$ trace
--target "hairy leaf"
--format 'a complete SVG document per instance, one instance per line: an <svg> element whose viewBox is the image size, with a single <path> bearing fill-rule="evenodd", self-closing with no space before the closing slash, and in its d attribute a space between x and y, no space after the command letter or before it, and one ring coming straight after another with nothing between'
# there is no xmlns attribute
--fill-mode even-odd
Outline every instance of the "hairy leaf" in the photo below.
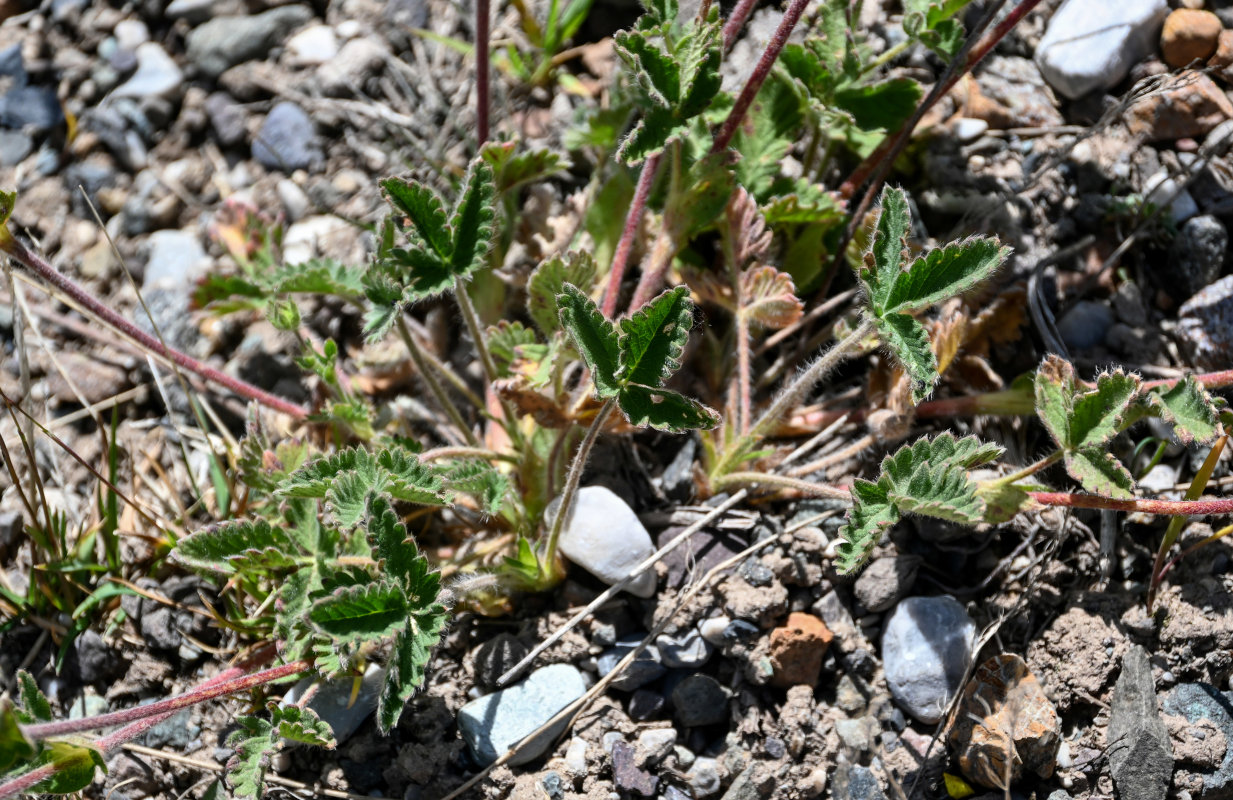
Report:
<svg viewBox="0 0 1233 800"><path fill-rule="evenodd" d="M479 501L481 510L486 514L493 515L499 513L503 502L511 488L508 478L488 463L478 460L468 460L442 465L441 471L445 483L451 490L471 495Z"/></svg>
<svg viewBox="0 0 1233 800"><path fill-rule="evenodd" d="M0 775L17 765L27 762L35 756L36 751L34 746L26 737L21 729L19 715L12 702L5 698L0 700Z"/></svg>
<svg viewBox="0 0 1233 800"><path fill-rule="evenodd" d="M449 261L451 274L456 277L467 278L476 271L485 267L494 229L496 194L492 169L479 158L472 161L464 183L465 187L451 218L451 227L453 231L452 250Z"/></svg>
<svg viewBox="0 0 1233 800"><path fill-rule="evenodd" d="M381 490L387 492L399 500L424 505L440 505L448 501L449 495L440 476L429 467L420 462L415 454L401 446L392 446L378 451L376 455L376 464L385 474Z"/></svg>
<svg viewBox="0 0 1233 800"><path fill-rule="evenodd" d="M531 273L527 283L527 311L544 336L550 336L561 327L557 298L566 283L581 287L591 287L594 283L597 270L594 259L589 252L575 250L568 253L563 257L558 255L543 262Z"/></svg>
<svg viewBox="0 0 1233 800"><path fill-rule="evenodd" d="M853 506L848 512L846 522L839 532L841 540L837 549L836 569L841 574L849 574L858 570L866 563L873 550L880 542L885 531L900 519L899 511L890 501L886 487L858 478L851 488Z"/></svg>
<svg viewBox="0 0 1233 800"><path fill-rule="evenodd" d="M52 740L44 743L35 766L54 765L56 771L45 780L32 786L28 790L29 795L46 794L70 794L82 791L93 783L97 767L107 771L103 754L94 746L82 743L63 740Z"/></svg>
<svg viewBox="0 0 1233 800"><path fill-rule="evenodd" d="M1073 440L1070 430L1070 420L1073 410L1075 392L1074 369L1069 362L1055 355L1049 354L1037 370L1034 387L1036 413L1059 446L1065 449Z"/></svg>
<svg viewBox="0 0 1233 800"><path fill-rule="evenodd" d="M447 614L443 605L433 603L414 615L411 625L395 637L382 691L378 699L377 720L379 728L383 733L387 733L396 726L406 702L424 681L426 665L431 656L431 651L438 643L447 621Z"/></svg>
<svg viewBox="0 0 1233 800"><path fill-rule="evenodd" d="M591 371L597 395L602 398L614 397L620 389L620 383L617 377L621 359L618 334L612 322L606 319L595 304L572 284L565 284L557 300L562 328L568 333L578 351Z"/></svg>
<svg viewBox="0 0 1233 800"><path fill-rule="evenodd" d="M179 539L172 553L173 560L193 568L210 570L222 574L233 574L239 571L270 570L293 566L302 552L285 530L272 526L266 519L257 518L249 520L231 520L199 530Z"/></svg>
<svg viewBox="0 0 1233 800"><path fill-rule="evenodd" d="M328 725L311 710L294 706L281 707L272 701L267 705L271 720L250 716L242 716L237 721L240 727L227 738L227 745L236 751L227 764L228 780L232 787L233 797L260 800L264 792L265 778L274 757L284 746L284 739L333 749L335 745L333 734Z"/></svg>
<svg viewBox="0 0 1233 800"><path fill-rule="evenodd" d="M614 37L616 53L633 69L637 83L650 97L659 106L671 109L681 102L681 66L673 56L665 51L640 30L618 32Z"/></svg>
<svg viewBox="0 0 1233 800"><path fill-rule="evenodd" d="M797 322L803 314L804 304L797 296L791 276L771 266L759 266L744 271L740 277L742 299L744 304L741 311L754 325L777 330L785 328Z"/></svg>
<svg viewBox="0 0 1233 800"><path fill-rule="evenodd" d="M718 425L721 419L714 410L696 401L675 392L637 385L629 385L622 389L618 399L619 405L631 423L636 426L649 425L658 430L673 433L681 433L689 430L710 429Z"/></svg>
<svg viewBox="0 0 1233 800"><path fill-rule="evenodd" d="M898 274L885 297L883 308L886 313L910 311L926 308L938 302L961 294L986 279L1004 262L1010 251L992 237L972 237L933 250L913 262L906 270Z"/></svg>
<svg viewBox="0 0 1233 800"><path fill-rule="evenodd" d="M1112 453L1099 448L1081 448L1074 450L1068 450L1065 455L1065 463L1068 473L1079 482L1084 489L1093 493L1119 499L1129 499L1133 497L1134 480L1130 473Z"/></svg>
<svg viewBox="0 0 1233 800"><path fill-rule="evenodd" d="M735 187L735 177L727 162L727 153L714 153L706 156L693 164L682 187L674 191L669 201L670 209L665 215L665 225L674 241L682 245L703 230L713 225L723 214Z"/></svg>
<svg viewBox="0 0 1233 800"><path fill-rule="evenodd" d="M417 182L410 182L397 178L390 178L380 182L388 200L399 212L407 217L417 237L442 259L449 258L452 248L452 235L446 220L446 215L442 199L430 188Z"/></svg>
<svg viewBox="0 0 1233 800"><path fill-rule="evenodd" d="M878 320L877 329L880 337L901 364L912 383L912 397L914 403L919 403L929 396L938 379L936 358L930 345L926 331L918 321L906 314L892 313Z"/></svg>
<svg viewBox="0 0 1233 800"><path fill-rule="evenodd" d="M51 721L53 717L50 702L41 690L33 676L27 670L17 670L17 678L18 698L20 707L17 713L22 722L30 723Z"/></svg>
<svg viewBox="0 0 1233 800"><path fill-rule="evenodd" d="M326 494L326 508L332 513L335 523L344 530L349 530L358 524L363 516L368 498L382 486L384 482L361 473L352 471L339 474L331 482Z"/></svg>
<svg viewBox="0 0 1233 800"><path fill-rule="evenodd" d="M737 181L757 197L766 198L781 173L781 163L795 141L796 134L803 120L802 101L790 83L773 75L763 85L748 113L749 124L739 128L732 144L741 157L735 168Z"/></svg>
<svg viewBox="0 0 1233 800"><path fill-rule="evenodd" d="M894 131L898 129L914 112L922 96L921 86L916 81L904 78L895 78L868 85L851 86L839 89L835 93L835 106L851 114L857 125L866 130L882 129Z"/></svg>
<svg viewBox="0 0 1233 800"><path fill-rule="evenodd" d="M692 324L692 306L686 287L676 287L662 293L629 317L621 320L620 327L617 377L623 383L658 388L681 367L680 361Z"/></svg>
<svg viewBox="0 0 1233 800"><path fill-rule="evenodd" d="M637 165L647 158L661 154L669 144L685 137L689 131L689 122L678 118L669 108L655 107L647 112L630 133L621 143L617 152L617 159L630 166Z"/></svg>
<svg viewBox="0 0 1233 800"><path fill-rule="evenodd" d="M1065 446L1077 448L1097 448L1109 442L1118 432L1134 398L1138 393L1140 381L1137 376L1127 375L1119 371L1097 375L1097 384L1094 390L1078 394L1074 399L1069 423L1070 439Z"/></svg>
<svg viewBox="0 0 1233 800"><path fill-rule="evenodd" d="M519 349L526 345L534 345L538 342L534 331L526 327L519 321L502 320L495 325L488 327L487 334L488 346L501 378L509 378L511 365L519 358Z"/></svg>
<svg viewBox="0 0 1233 800"><path fill-rule="evenodd" d="M1159 412L1162 418L1174 426L1174 432L1183 443L1188 444L1195 442L1210 443L1220 435L1219 415L1211 396L1193 376L1188 375L1183 379L1177 382L1171 388L1154 390L1149 394L1149 401Z"/></svg>
<svg viewBox="0 0 1233 800"><path fill-rule="evenodd" d="M871 305L877 315L881 316L886 313L891 290L900 275L910 223L910 217L906 196L901 189L887 186L883 190L881 198L881 210L872 247L873 269L863 268L860 276L866 285Z"/></svg>
<svg viewBox="0 0 1233 800"><path fill-rule="evenodd" d="M559 153L543 148L519 152L515 141L505 142L490 142L482 148L480 155L493 171L496 190L499 194L503 194L529 182L546 178L569 168L569 161Z"/></svg>
<svg viewBox="0 0 1233 800"><path fill-rule="evenodd" d="M377 482L377 469L374 457L368 450L356 447L343 449L316 459L299 468L280 484L278 489L279 493L289 497L300 497L323 498L334 479L340 474L347 472L357 472L369 479L373 485Z"/></svg>
<svg viewBox="0 0 1233 800"><path fill-rule="evenodd" d="M381 640L404 630L408 623L409 606L403 587L391 580L380 580L365 585L336 589L332 594L314 601L308 612L308 621L320 632L338 644L349 646Z"/></svg>
<svg viewBox="0 0 1233 800"><path fill-rule="evenodd" d="M280 293L304 293L330 295L347 299L356 299L364 294L363 270L353 268L330 259L314 259L301 264L282 266L275 271L271 279L272 289Z"/></svg>

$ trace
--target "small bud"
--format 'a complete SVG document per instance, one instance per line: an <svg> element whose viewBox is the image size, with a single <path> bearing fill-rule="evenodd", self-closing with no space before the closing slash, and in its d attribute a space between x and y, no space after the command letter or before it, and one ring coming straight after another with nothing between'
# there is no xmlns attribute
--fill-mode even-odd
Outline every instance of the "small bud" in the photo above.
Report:
<svg viewBox="0 0 1233 800"><path fill-rule="evenodd" d="M267 307L267 318L274 327L282 331L297 331L301 322L301 316L298 308L293 301L285 299L276 299L271 301Z"/></svg>

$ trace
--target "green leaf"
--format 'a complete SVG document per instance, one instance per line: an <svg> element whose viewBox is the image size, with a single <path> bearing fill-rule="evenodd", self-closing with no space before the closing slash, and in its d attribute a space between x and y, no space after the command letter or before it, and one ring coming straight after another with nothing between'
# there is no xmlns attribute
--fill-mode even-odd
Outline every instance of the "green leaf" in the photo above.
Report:
<svg viewBox="0 0 1233 800"><path fill-rule="evenodd" d="M291 497L324 498L330 485L338 475L348 472L356 472L367 478L374 487L377 483L378 477L376 461L368 450L356 447L343 449L316 459L302 466L279 484L278 493Z"/></svg>
<svg viewBox="0 0 1233 800"><path fill-rule="evenodd" d="M339 588L329 595L313 602L308 611L308 620L318 632L328 637L337 645L348 647L388 638L406 629L410 610L407 597L401 585L391 580L379 580L365 585Z"/></svg>
<svg viewBox="0 0 1233 800"><path fill-rule="evenodd" d="M888 301L892 287L901 273L900 267L904 258L907 234L910 227L910 217L906 196L902 190L888 186L883 189L881 200L881 210L872 247L873 270L862 269L861 276L867 287L870 303L876 316L882 317L888 310Z"/></svg>
<svg viewBox="0 0 1233 800"><path fill-rule="evenodd" d="M426 562L422 559L416 546L409 539L408 533L389 501L382 496L372 496L368 501L366 528L374 559L378 562L378 570L380 574L392 576L404 585L419 578L426 570Z"/></svg>
<svg viewBox="0 0 1233 800"><path fill-rule="evenodd" d="M922 96L921 86L916 81L905 78L895 78L868 85L847 87L836 91L834 105L852 115L857 125L866 130L882 129L892 131L897 130L914 112Z"/></svg>
<svg viewBox="0 0 1233 800"><path fill-rule="evenodd" d="M975 525L982 521L985 511L984 501L977 495L977 487L968 478L966 470L959 465L940 463L921 467L913 471L904 487L897 486L891 491L889 496L902 513L914 513L968 525Z"/></svg>
<svg viewBox="0 0 1233 800"><path fill-rule="evenodd" d="M510 376L510 367L520 356L519 351L524 345L537 345L537 338L534 332L518 321L503 320L487 329L487 339L490 352L496 364L499 377L505 378Z"/></svg>
<svg viewBox="0 0 1233 800"><path fill-rule="evenodd" d="M392 273L400 276L400 303L409 304L436 296L451 290L454 285L455 272L451 262L443 259L426 249L417 248L409 249L396 248L388 252L384 263L392 268Z"/></svg>
<svg viewBox="0 0 1233 800"><path fill-rule="evenodd" d="M5 225L14 210L17 198L17 193L0 191L0 226Z"/></svg>
<svg viewBox="0 0 1233 800"><path fill-rule="evenodd" d="M1140 381L1137 376L1127 375L1119 370L1098 375L1095 390L1078 394L1074 399L1069 423L1070 439L1066 446L1077 448L1099 448L1114 438L1120 430L1126 414L1139 390Z"/></svg>
<svg viewBox="0 0 1233 800"><path fill-rule="evenodd" d="M1073 440L1070 429L1075 393L1074 368L1069 362L1055 355L1049 354L1037 370L1034 386L1036 413L1060 448L1072 447Z"/></svg>
<svg viewBox="0 0 1233 800"><path fill-rule="evenodd" d="M557 298L566 284L587 288L594 284L597 271L595 261L589 252L574 250L563 256L557 255L541 263L529 276L527 284L527 312L545 336L549 337L561 327Z"/></svg>
<svg viewBox="0 0 1233 800"><path fill-rule="evenodd" d="M274 291L285 294L294 293L304 293L330 295L346 299L357 299L364 294L363 278L364 270L350 267L331 259L314 259L304 263L282 266L275 271L271 279L271 284Z"/></svg>
<svg viewBox="0 0 1233 800"><path fill-rule="evenodd" d="M442 259L450 258L452 250L452 235L448 225L442 199L430 188L417 182L410 182L397 178L390 178L380 182L388 200L395 209L408 218L418 238Z"/></svg>
<svg viewBox="0 0 1233 800"><path fill-rule="evenodd" d="M196 531L179 539L172 552L172 559L186 566L211 571L226 575L256 570L267 571L293 566L304 553L300 547L285 530L272 526L266 519L256 518L249 520L231 520Z"/></svg>
<svg viewBox="0 0 1233 800"><path fill-rule="evenodd" d="M951 19L943 20L920 32L918 39L944 59L949 60L955 58L962 47L964 39L964 31L962 26L958 21Z"/></svg>
<svg viewBox="0 0 1233 800"><path fill-rule="evenodd" d="M378 727L383 733L387 733L397 725L406 702L423 683L425 678L425 667L431 656L432 649L438 644L447 620L447 614L444 606L434 603L415 615L409 628L395 637L382 691L378 699L377 717Z"/></svg>
<svg viewBox="0 0 1233 800"><path fill-rule="evenodd" d="M695 162L680 186L674 190L668 202L669 210L665 212L665 224L673 241L682 246L698 233L714 224L723 214L735 187L735 177L727 162L727 153L712 153Z"/></svg>
<svg viewBox="0 0 1233 800"><path fill-rule="evenodd" d="M686 287L679 286L664 292L639 309L631 316L620 321L617 379L623 384L635 384L657 389L681 367L680 361L692 324L693 307Z"/></svg>
<svg viewBox="0 0 1233 800"><path fill-rule="evenodd" d="M516 556L504 558L501 571L511 575L525 587L530 588L538 586L543 578L544 573L539 560L536 556L529 540L519 535L516 545Z"/></svg>
<svg viewBox="0 0 1233 800"><path fill-rule="evenodd" d="M930 251L927 255L917 258L905 271L898 273L885 298L882 306L884 313L919 310L959 295L986 279L1005 261L1011 249L1001 246L997 239L988 237L973 237Z"/></svg>
<svg viewBox="0 0 1233 800"><path fill-rule="evenodd" d="M606 319L595 304L572 284L565 284L557 297L561 326L569 335L591 372L597 395L602 398L614 397L621 388L617 376L620 363L620 351L618 334L612 322Z"/></svg>
<svg viewBox="0 0 1233 800"><path fill-rule="evenodd" d="M511 490L509 479L490 464L479 460L467 460L441 465L440 470L446 484L451 490L468 494L476 498L484 514L493 515L499 513L504 500Z"/></svg>
<svg viewBox="0 0 1233 800"><path fill-rule="evenodd" d="M1030 499L1026 491L1014 485L995 480L981 484L976 493L985 503L984 522L991 524L1001 524L1010 521L1026 507Z"/></svg>
<svg viewBox="0 0 1233 800"><path fill-rule="evenodd" d="M543 148L519 152L515 141L506 142L490 142L482 148L480 155L493 170L495 187L498 194L504 194L518 187L530 182L543 179L568 169L570 165L567 159L559 153Z"/></svg>
<svg viewBox="0 0 1233 800"><path fill-rule="evenodd" d="M344 530L348 530L359 524L364 514L368 498L384 484L379 478L375 481L367 475L357 472L343 472L332 479L325 495L326 503L325 507L333 515L334 523Z"/></svg>
<svg viewBox="0 0 1233 800"><path fill-rule="evenodd" d="M716 427L720 421L719 415L712 409L694 400L674 392L640 385L629 385L622 389L618 398L618 404L631 423L636 426L648 425L655 429L671 433L682 433L689 430L710 429Z"/></svg>
<svg viewBox="0 0 1233 800"><path fill-rule="evenodd" d="M52 740L44 743L37 762L37 766L54 765L55 771L49 778L30 787L28 791L29 795L46 794L69 794L79 792L93 783L97 768L107 769L103 754L97 749L90 745L62 740Z"/></svg>
<svg viewBox="0 0 1233 800"><path fill-rule="evenodd" d="M736 180L757 198L764 199L781 173L781 164L795 140L796 135L803 121L802 101L788 81L772 75L764 84L748 112L748 124L739 128L732 144L741 157L735 167Z"/></svg>
<svg viewBox="0 0 1233 800"><path fill-rule="evenodd" d="M633 69L637 83L658 106L670 109L681 103L681 66L673 56L662 49L641 31L619 31L614 37L616 53Z"/></svg>
<svg viewBox="0 0 1233 800"><path fill-rule="evenodd" d="M47 722L53 719L51 704L48 699L39 688L33 676L26 670L17 670L18 699L20 706L19 714L23 722Z"/></svg>
<svg viewBox="0 0 1233 800"><path fill-rule="evenodd" d="M708 109L722 86L722 78L720 71L722 53L717 43L719 27L715 25L707 25L703 33L689 43L693 45L682 56L687 69L682 82L682 98L676 112L680 118L687 119L700 115Z"/></svg>
<svg viewBox="0 0 1233 800"><path fill-rule="evenodd" d="M25 763L35 756L36 750L34 746L25 736L20 726L19 714L8 699L0 699L0 774L5 773L16 765Z"/></svg>
<svg viewBox="0 0 1233 800"><path fill-rule="evenodd" d="M619 146L617 153L618 160L628 165L637 165L647 158L661 154L668 144L684 138L689 134L689 121L679 119L669 108L655 107L648 111Z"/></svg>
<svg viewBox="0 0 1233 800"><path fill-rule="evenodd" d="M1170 388L1154 389L1148 396L1152 407L1158 410L1162 419L1174 425L1174 432L1184 444L1213 442L1220 434L1219 415L1211 396L1192 375L1188 375Z"/></svg>
<svg viewBox="0 0 1233 800"><path fill-rule="evenodd" d="M884 343L902 365L912 384L912 398L914 403L919 403L929 396L938 379L937 363L926 332L922 325L912 317L905 314L893 313L877 320L877 330Z"/></svg>
<svg viewBox="0 0 1233 800"><path fill-rule="evenodd" d="M863 479L855 479L851 491L854 506L848 511L847 520L839 532L841 540L837 548L836 570L841 574L850 574L858 570L865 564L887 529L898 521L900 517L898 510L890 501L886 487Z"/></svg>
<svg viewBox="0 0 1233 800"><path fill-rule="evenodd" d="M376 464L385 474L380 490L387 492L397 500L424 505L441 505L449 501L449 496L441 478L433 469L419 461L419 457L405 448L394 446L379 450L376 455Z"/></svg>
<svg viewBox="0 0 1233 800"><path fill-rule="evenodd" d="M496 191L492 169L478 157L472 161L465 180L465 188L452 217L453 243L450 259L450 271L453 276L467 278L474 272L485 267L494 229Z"/></svg>
<svg viewBox="0 0 1233 800"><path fill-rule="evenodd" d="M240 727L229 736L225 744L236 751L226 764L228 780L232 787L233 797L260 800L264 792L265 778L274 757L284 746L284 739L333 749L336 744L331 729L310 709L293 706L282 707L271 701L267 707L271 716L270 720L252 716L242 716L236 721Z"/></svg>
<svg viewBox="0 0 1233 800"><path fill-rule="evenodd" d="M1076 450L1068 450L1065 455L1065 463L1068 473L1080 483L1083 488L1090 492L1118 499L1131 499L1133 495L1134 480L1130 473L1113 454L1099 448L1081 448Z"/></svg>

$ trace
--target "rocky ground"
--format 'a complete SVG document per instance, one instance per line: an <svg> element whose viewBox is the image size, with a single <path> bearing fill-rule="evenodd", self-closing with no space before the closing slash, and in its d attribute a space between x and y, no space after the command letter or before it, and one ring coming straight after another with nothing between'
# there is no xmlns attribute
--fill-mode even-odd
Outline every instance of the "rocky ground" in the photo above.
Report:
<svg viewBox="0 0 1233 800"><path fill-rule="evenodd" d="M1233 796L1233 564L1222 540L1174 569L1150 618L1142 604L1162 521L1130 515L1110 541L1099 514L1045 512L973 537L936 523L901 524L856 581L838 578L830 567L841 511L823 502L736 507L660 565L656 588L621 595L541 656L527 679L495 696L497 677L605 587L579 569L555 595L526 599L509 618L458 615L430 668L428 684L390 738L327 692L314 700L342 731L337 752L292 750L276 765L278 773L317 789L411 800L441 798L595 682L662 623L649 648L570 726L494 772L472 796L531 798L883 798L961 796L942 774L962 775L981 793L1011 782L1016 796L1218 799ZM167 341L292 399L308 399L292 342L261 321L243 324L189 315L195 281L230 265L217 238L229 202L244 201L284 221L287 262L323 256L359 262L373 242L360 227L384 214L377 178L437 163L461 163L474 148L473 83L467 58L412 29L472 41L470 8L429 0L87 2L6 0L0 30L0 187L20 192L13 223L59 268L144 325L138 291ZM1163 0L1045 2L923 122L909 187L925 232L940 241L967 232L995 232L1017 250L1013 268L1045 302L1037 320L1020 308L1024 336L991 352L982 390L1035 366L1045 350L1065 350L1081 368L1118 363L1154 378L1233 366L1233 288L1227 226L1233 219L1233 3L1184 0L1172 11ZM215 672L233 644L201 613L215 591L200 580L164 569L138 583L179 606L126 596L123 624L103 622L79 636L58 674L54 646L36 625L0 633L0 689L25 664L65 714L97 713L182 691ZM22 288L39 333L25 333L33 399L61 419L90 402L119 406L121 446L180 486L208 477L169 380L152 373L145 357L30 286ZM142 751L123 751L90 795L118 799L198 797L211 785L238 703L189 709L145 735ZM614 489L639 515L599 533L651 550L700 517L687 480L696 443L662 437L604 451L589 482ZM552 145L585 96L525 94L497 79L495 129ZM588 45L575 71L585 86L605 81L613 58L603 38L635 17L636 8L598 2L581 37ZM1173 441L1140 483L1142 491L1177 498L1206 454ZM9 491L0 496L0 553L9 587L25 584L19 505ZM0 283L0 391L22 393L12 287ZM54 502L77 518L92 504L90 473L53 452ZM954 423L1004 444L1022 464L1045 448L1040 433L1011 420ZM580 174L526 198L529 221L568 216ZM900 4L866 1L862 20L878 45L898 41ZM766 545L670 614L689 582L758 541ZM749 63L779 17L760 10L733 56L733 74ZM101 440L75 416L58 429L87 462L103 459ZM386 391L407 380L373 351L356 370ZM324 335L354 334L356 320L323 307L312 325ZM927 82L941 69L936 59L909 51L898 67ZM868 473L879 453L833 467L832 478ZM515 18L502 7L494 36L510 35ZM129 541L126 556L137 563L149 552ZM242 407L221 403L226 420L242 419ZM1144 468L1154 447L1127 460ZM1212 530L1192 522L1187 538Z"/></svg>

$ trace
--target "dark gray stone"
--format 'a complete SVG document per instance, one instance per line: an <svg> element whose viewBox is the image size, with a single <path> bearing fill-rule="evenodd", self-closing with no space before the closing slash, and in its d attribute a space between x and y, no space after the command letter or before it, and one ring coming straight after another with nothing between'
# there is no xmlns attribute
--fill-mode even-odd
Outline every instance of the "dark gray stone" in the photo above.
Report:
<svg viewBox="0 0 1233 800"><path fill-rule="evenodd" d="M1221 276L1229 238L1228 231L1222 222L1214 216L1202 215L1190 218L1182 225L1169 250L1169 267L1167 279L1163 281L1164 288L1177 299L1184 301Z"/></svg>
<svg viewBox="0 0 1233 800"><path fill-rule="evenodd" d="M1158 708L1151 668L1146 651L1136 644L1123 657L1122 668L1113 693L1107 737L1107 749L1113 781L1122 800L1162 800L1167 794L1173 770L1172 750L1169 735Z"/></svg>
<svg viewBox="0 0 1233 800"><path fill-rule="evenodd" d="M722 636L725 643L735 643L755 638L761 634L761 629L752 623L744 620L732 620L724 630Z"/></svg>
<svg viewBox="0 0 1233 800"><path fill-rule="evenodd" d="M307 6L293 5L278 7L254 16L226 16L213 18L190 31L186 39L186 51L189 59L207 78L215 78L230 67L253 59L266 57L270 49L278 45L294 30L312 19L314 14Z"/></svg>
<svg viewBox="0 0 1233 800"><path fill-rule="evenodd" d="M672 697L675 718L683 725L691 727L716 724L728 719L728 706L729 692L713 678L707 675L692 675L681 681L672 692Z"/></svg>
<svg viewBox="0 0 1233 800"><path fill-rule="evenodd" d="M1113 311L1106 304L1090 301L1080 301L1064 314L1057 324L1058 333L1067 347L1074 351L1087 350L1102 344L1108 331L1114 320Z"/></svg>
<svg viewBox="0 0 1233 800"><path fill-rule="evenodd" d="M832 795L837 800L888 800L876 776L870 768L862 766L843 763L838 766L835 772L832 789Z"/></svg>
<svg viewBox="0 0 1233 800"><path fill-rule="evenodd" d="M1176 331L1187 356L1194 367L1202 369L1225 369L1233 359L1233 274L1221 278L1207 286L1186 301L1180 309Z"/></svg>
<svg viewBox="0 0 1233 800"><path fill-rule="evenodd" d="M666 673L666 667L662 664L659 652L654 645L649 645L635 659L609 686L620 691L632 691L658 679ZM624 637L597 658L597 668L601 677L607 676L623 658L636 648L641 641L641 636Z"/></svg>
<svg viewBox="0 0 1233 800"><path fill-rule="evenodd" d="M913 555L899 555L899 556L879 558L871 563L859 576L854 586L855 597L871 612L881 612L893 607L900 599L910 591L914 583L922 561L921 557Z"/></svg>
<svg viewBox="0 0 1233 800"><path fill-rule="evenodd" d="M475 671L477 682L485 688L496 688L500 677L524 658L528 652L528 647L510 633L501 633L477 647L475 658Z"/></svg>
<svg viewBox="0 0 1233 800"><path fill-rule="evenodd" d="M63 123L65 118L55 91L49 88L33 86L22 86L13 88L0 99L0 126L39 133L47 131Z"/></svg>
<svg viewBox="0 0 1233 800"><path fill-rule="evenodd" d="M564 800L565 794L565 783L560 774L554 771L550 771L541 778L540 784L549 800Z"/></svg>
<svg viewBox="0 0 1233 800"><path fill-rule="evenodd" d="M751 556L740 565L738 572L753 587L767 587L774 581L774 572L759 559Z"/></svg>
<svg viewBox="0 0 1233 800"><path fill-rule="evenodd" d="M97 632L87 629L74 640L74 652L79 675L83 683L92 684L108 680L122 674L126 668L126 661L108 646Z"/></svg>
<svg viewBox="0 0 1233 800"><path fill-rule="evenodd" d="M612 760L614 785L620 791L645 797L654 797L658 786L658 778L648 770L637 765L635 748L623 740L617 740L613 745L611 756Z"/></svg>
<svg viewBox="0 0 1233 800"><path fill-rule="evenodd" d="M690 629L679 637L663 635L657 638L655 643L658 649L662 662L666 667L676 669L698 669L709 660L713 652L713 646L703 638L696 629Z"/></svg>
<svg viewBox="0 0 1233 800"><path fill-rule="evenodd" d="M665 704L665 697L660 693L644 689L638 689L632 695L629 702L628 711L630 718L636 721L645 721L653 718L661 712Z"/></svg>
<svg viewBox="0 0 1233 800"><path fill-rule="evenodd" d="M33 151L34 144L31 137L21 131L0 130L0 165L13 166L19 163Z"/></svg>
<svg viewBox="0 0 1233 800"><path fill-rule="evenodd" d="M201 733L201 727L192 722L191 709L183 709L152 727L144 734L143 744L148 747L161 748L165 747L177 752L182 752Z"/></svg>
<svg viewBox="0 0 1233 800"><path fill-rule="evenodd" d="M886 624L882 640L882 655L887 683L893 697L912 716L928 725L940 720L951 700L961 687L966 670L972 657L976 634L975 624L958 601L948 596L936 597L911 597L900 602Z"/></svg>
<svg viewBox="0 0 1233 800"><path fill-rule="evenodd" d="M228 147L239 145L245 140L247 133L245 122L247 114L241 105L224 92L216 92L206 97L205 110L213 130L220 144Z"/></svg>
<svg viewBox="0 0 1233 800"><path fill-rule="evenodd" d="M1208 720L1224 733L1229 740L1233 742L1233 692L1222 692L1214 686L1204 683L1190 683L1177 685L1163 696L1162 707L1165 714L1183 716L1192 723ZM1233 747L1227 747L1221 764L1214 771L1203 775L1203 798L1226 797L1233 793Z"/></svg>
<svg viewBox="0 0 1233 800"><path fill-rule="evenodd" d="M681 502L687 502L694 494L694 485L693 470L697 448L697 440L691 435L669 463L665 466L661 479L661 489L668 498Z"/></svg>
<svg viewBox="0 0 1233 800"><path fill-rule="evenodd" d="M665 556L662 561L668 571L666 582L667 588L678 588L682 586L687 576L693 574L702 574L744 550L750 544L730 531L715 531L706 528L691 536L687 541ZM657 540L657 546L662 547L682 532L685 527L673 526L660 531Z"/></svg>
<svg viewBox="0 0 1233 800"><path fill-rule="evenodd" d="M282 102L274 107L263 122L252 145L252 156L267 169L289 172L299 169L318 170L324 162L324 154L316 140L315 130L311 119L299 106L289 102Z"/></svg>

